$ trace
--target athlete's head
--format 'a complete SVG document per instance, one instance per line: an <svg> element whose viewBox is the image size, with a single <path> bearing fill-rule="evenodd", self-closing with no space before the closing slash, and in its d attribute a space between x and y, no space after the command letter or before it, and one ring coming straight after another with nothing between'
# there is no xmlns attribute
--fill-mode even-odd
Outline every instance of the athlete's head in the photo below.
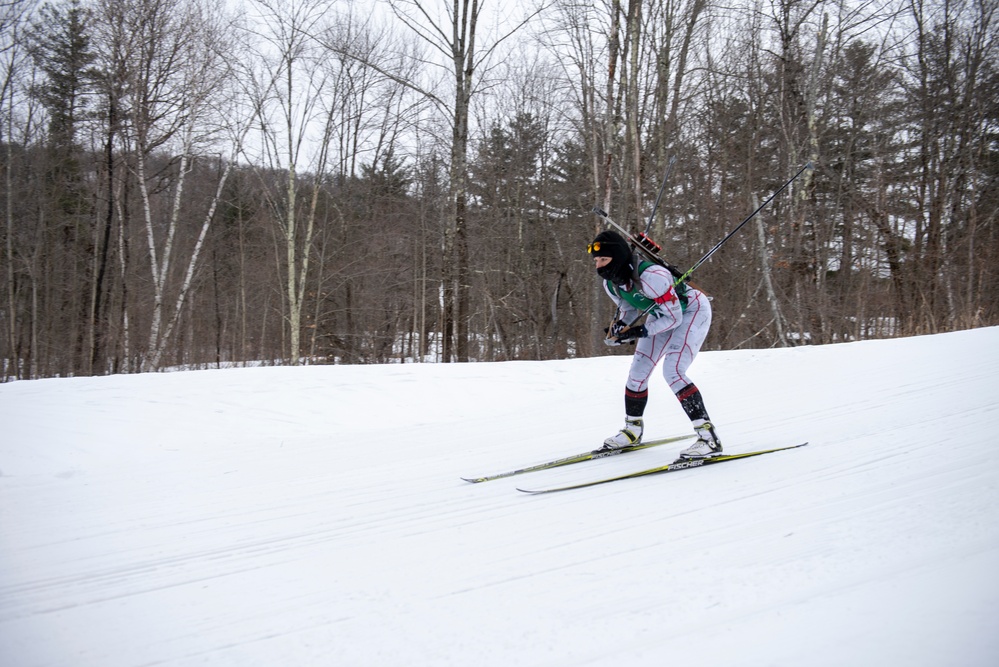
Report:
<svg viewBox="0 0 999 667"><path fill-rule="evenodd" d="M607 230L598 234L588 248L589 253L594 257L595 264L598 275L619 285L625 285L631 280L633 272L633 255L627 241L619 234L612 230Z"/></svg>

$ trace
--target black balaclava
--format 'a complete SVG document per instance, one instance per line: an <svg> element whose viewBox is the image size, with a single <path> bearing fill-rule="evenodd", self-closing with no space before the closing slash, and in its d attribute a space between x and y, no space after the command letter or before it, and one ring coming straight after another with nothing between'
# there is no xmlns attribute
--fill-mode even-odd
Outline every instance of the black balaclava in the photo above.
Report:
<svg viewBox="0 0 999 667"><path fill-rule="evenodd" d="M610 257L612 262L596 270L599 276L619 286L625 286L630 282L633 276L633 255L627 241L619 234L612 230L607 230L598 234L591 245L591 254L595 256Z"/></svg>

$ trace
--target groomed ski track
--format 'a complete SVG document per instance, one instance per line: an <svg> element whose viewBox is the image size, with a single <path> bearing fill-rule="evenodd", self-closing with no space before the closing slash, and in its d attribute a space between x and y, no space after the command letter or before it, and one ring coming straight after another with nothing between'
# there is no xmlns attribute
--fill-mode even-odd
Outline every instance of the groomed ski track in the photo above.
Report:
<svg viewBox="0 0 999 667"><path fill-rule="evenodd" d="M0 661L6 667L193 665L496 666L933 666L992 667L999 653L999 328L932 336L779 350L702 353L691 369L730 452L809 442L809 447L717 466L542 496L518 494L516 485L549 486L658 465L676 457L670 446L474 485L458 479L575 453L619 427L627 356L551 362L242 369L18 382L0 385ZM686 420L658 374L652 384L647 426L650 437L681 433Z"/></svg>

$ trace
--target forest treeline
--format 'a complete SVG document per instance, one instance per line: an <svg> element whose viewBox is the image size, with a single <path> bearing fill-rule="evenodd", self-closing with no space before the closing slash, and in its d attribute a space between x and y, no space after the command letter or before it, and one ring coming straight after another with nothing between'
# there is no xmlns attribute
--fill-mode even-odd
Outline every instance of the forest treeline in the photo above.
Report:
<svg viewBox="0 0 999 667"><path fill-rule="evenodd" d="M715 301L707 350L814 344L940 332L999 323L999 41L998 0L754 0L736 5L705 0L558 0L517 9L489 0L375 0L369 5L322 0L247 0L240 6L203 0L4 0L0 5L0 200L2 207L0 355L3 380L255 363L346 363L550 359L610 353L599 341L613 314L585 251L600 226L595 206L634 231L649 229L671 263L687 269L805 164L813 165L691 276ZM674 165L653 217L653 205L671 159Z"/></svg>

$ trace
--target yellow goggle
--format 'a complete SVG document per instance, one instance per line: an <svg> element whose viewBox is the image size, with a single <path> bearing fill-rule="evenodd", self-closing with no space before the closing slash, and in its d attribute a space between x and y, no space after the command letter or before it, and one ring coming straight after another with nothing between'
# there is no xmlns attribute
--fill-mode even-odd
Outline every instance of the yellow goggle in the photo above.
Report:
<svg viewBox="0 0 999 667"><path fill-rule="evenodd" d="M591 254L595 252L599 252L601 248L601 242L598 241L588 244L587 248L587 252Z"/></svg>

